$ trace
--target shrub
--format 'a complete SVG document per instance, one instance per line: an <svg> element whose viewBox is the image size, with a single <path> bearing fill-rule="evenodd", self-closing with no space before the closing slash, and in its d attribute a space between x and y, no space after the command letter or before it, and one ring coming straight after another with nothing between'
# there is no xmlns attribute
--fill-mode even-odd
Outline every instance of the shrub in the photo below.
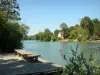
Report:
<svg viewBox="0 0 100 75"><path fill-rule="evenodd" d="M72 54L73 56L69 58L69 63L70 64L66 65L64 72L64 75L100 75L100 65L99 60L97 56L95 57L94 58L91 52L89 59L90 60L86 60L86 58L84 58L83 53L79 54L77 54L77 52L78 44L76 50L77 51L72 50ZM64 56L65 60L66 60L66 59Z"/></svg>
<svg viewBox="0 0 100 75"><path fill-rule="evenodd" d="M5 14L0 12L0 52L14 52L14 49L18 49L23 47L23 45L21 41L23 37L24 36L26 31L25 32L26 27L25 29L21 27L23 26L21 25L20 24L16 22L17 23L8 21L7 21L6 17L7 18Z"/></svg>
<svg viewBox="0 0 100 75"><path fill-rule="evenodd" d="M78 36L77 39L80 43L82 40L82 36Z"/></svg>
<svg viewBox="0 0 100 75"><path fill-rule="evenodd" d="M52 41L57 41L58 39L54 34L51 38Z"/></svg>

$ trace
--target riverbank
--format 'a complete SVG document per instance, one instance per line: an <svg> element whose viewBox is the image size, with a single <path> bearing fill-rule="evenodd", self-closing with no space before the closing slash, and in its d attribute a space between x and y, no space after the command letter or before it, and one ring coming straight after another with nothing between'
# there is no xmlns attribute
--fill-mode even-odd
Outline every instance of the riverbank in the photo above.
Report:
<svg viewBox="0 0 100 75"><path fill-rule="evenodd" d="M36 62L29 62L16 55L13 53L6 53L4 54L0 54L0 74L3 75L21 75L19 74L24 75L24 74L27 75L25 74L30 75L32 74L33 75L33 74L38 75L40 75L42 73L51 73L55 71L55 69L56 69L60 68L61 70L62 66L52 63L41 58L37 59L40 61Z"/></svg>
<svg viewBox="0 0 100 75"><path fill-rule="evenodd" d="M62 40L58 41L60 42L78 42L78 40L76 39L64 39ZM85 40L87 41L83 41L81 42L92 43L100 43L100 40Z"/></svg>
<svg viewBox="0 0 100 75"><path fill-rule="evenodd" d="M78 42L78 40L76 39L64 39L62 40L58 41L60 42Z"/></svg>

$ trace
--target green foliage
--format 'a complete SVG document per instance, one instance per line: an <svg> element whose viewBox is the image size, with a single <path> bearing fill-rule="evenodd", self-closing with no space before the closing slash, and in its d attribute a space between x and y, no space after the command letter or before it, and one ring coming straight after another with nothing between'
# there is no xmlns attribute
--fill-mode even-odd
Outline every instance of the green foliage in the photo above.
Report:
<svg viewBox="0 0 100 75"><path fill-rule="evenodd" d="M70 34L69 39L76 39L78 35L78 33L76 29L75 29L71 31Z"/></svg>
<svg viewBox="0 0 100 75"><path fill-rule="evenodd" d="M21 41L24 35L26 35L27 31L27 29L25 25L21 25L18 23L13 21L16 21L20 19L19 15L20 15L18 11L19 11L19 5L18 5L16 0L0 0L0 52L14 52L14 49L22 48L23 46Z"/></svg>
<svg viewBox="0 0 100 75"><path fill-rule="evenodd" d="M4 12L2 13L5 13L7 15L7 19L15 21L18 20L20 20L20 16L19 12L20 8L19 10L19 4L18 6L17 0L0 0L0 10Z"/></svg>
<svg viewBox="0 0 100 75"><path fill-rule="evenodd" d="M24 24L20 24L20 31L22 35L23 33L23 39L25 40L29 39L28 38L27 34L30 28L26 25Z"/></svg>
<svg viewBox="0 0 100 75"><path fill-rule="evenodd" d="M63 33L64 39L67 37L67 33L68 29L67 31L68 28L66 23L62 23L60 26L61 30L65 33Z"/></svg>
<svg viewBox="0 0 100 75"><path fill-rule="evenodd" d="M51 41L51 38L52 34L48 28L46 30L45 28L44 35L44 41Z"/></svg>
<svg viewBox="0 0 100 75"><path fill-rule="evenodd" d="M57 41L58 39L54 34L51 38L52 41Z"/></svg>
<svg viewBox="0 0 100 75"><path fill-rule="evenodd" d="M82 36L78 36L77 39L79 42L82 42Z"/></svg>
<svg viewBox="0 0 100 75"><path fill-rule="evenodd" d="M51 40L55 40L56 41L55 38L57 38L56 36L53 35L53 33L48 28L45 29L44 32L40 32L35 35L34 35L34 37L33 37L35 40L40 40L40 41L51 41ZM35 38L34 37L35 37Z"/></svg>
<svg viewBox="0 0 100 75"><path fill-rule="evenodd" d="M66 39L68 38L70 40L75 40L76 39L81 42L81 41L94 40L99 40L100 36L100 20L96 18L94 19L90 19L89 17L85 16L85 18L84 16L80 22L80 25L76 24L75 26L67 27L67 24L66 23L62 23L60 26L61 30L62 28L63 34L62 34L65 40ZM61 37L60 39L56 37L58 37L58 34L60 30L55 29L57 30L54 31L54 35L49 29L45 29L45 31L44 32L40 32L35 35L35 39L37 40L46 41L50 41L57 38L59 40L61 40Z"/></svg>
<svg viewBox="0 0 100 75"><path fill-rule="evenodd" d="M72 50L72 54L73 56L69 58L69 63L70 64L66 65L64 73L64 75L100 75L100 64L99 60L97 56L95 57L94 58L91 52L89 59L90 60L86 60L86 59L83 55L83 53L79 54L77 52L78 44L76 50L77 51ZM66 59L65 58L65 60L66 60Z"/></svg>
<svg viewBox="0 0 100 75"><path fill-rule="evenodd" d="M82 19L80 23L81 27L84 28L88 28L90 26L91 22L90 18L86 16L83 18Z"/></svg>
<svg viewBox="0 0 100 75"><path fill-rule="evenodd" d="M35 36L35 40L39 40L39 35L37 33Z"/></svg>
<svg viewBox="0 0 100 75"><path fill-rule="evenodd" d="M86 16L87 17L82 18L81 22L80 23L81 27L85 29L88 29L88 33L89 33L88 37L90 38L93 34L94 30L94 26L91 19L90 18Z"/></svg>
<svg viewBox="0 0 100 75"><path fill-rule="evenodd" d="M57 36L58 36L59 30L56 29L54 32L54 35Z"/></svg>
<svg viewBox="0 0 100 75"><path fill-rule="evenodd" d="M92 20L92 21L94 25L94 37L95 37L97 38L95 39L100 38L100 21L96 18Z"/></svg>
<svg viewBox="0 0 100 75"><path fill-rule="evenodd" d="M62 30L66 30L66 28L68 28L66 23L62 23L60 26L60 27Z"/></svg>
<svg viewBox="0 0 100 75"><path fill-rule="evenodd" d="M32 36L28 36L28 40L35 40L35 36L34 35Z"/></svg>
<svg viewBox="0 0 100 75"><path fill-rule="evenodd" d="M25 28L23 26L16 22L12 22L8 21L7 20L6 14L5 14L1 12L0 13L0 49L1 51L0 52L13 52L14 50L15 49L22 48L22 42L21 41L23 37L25 34L22 33L26 33L27 29L26 31Z"/></svg>
<svg viewBox="0 0 100 75"><path fill-rule="evenodd" d="M20 24L16 21L20 20L20 19L19 15L20 17L19 10L19 5L17 4L17 0L0 0L0 52L14 52L14 49L18 49L23 47L23 45L21 41L23 39L27 38L27 34L29 29L29 27L23 24Z"/></svg>
<svg viewBox="0 0 100 75"><path fill-rule="evenodd" d="M39 36L39 40L43 41L44 39L44 33L43 32L39 32L38 34Z"/></svg>
<svg viewBox="0 0 100 75"><path fill-rule="evenodd" d="M92 20L88 17L84 17L84 19L83 17L80 23L80 25L70 26L72 27L68 28L68 36L69 34L68 38L71 39L78 39L78 42L80 40L84 41L92 39L90 40L98 40L96 39L100 38L100 22L98 18L97 20L97 18ZM81 37L80 38L80 36L81 36Z"/></svg>

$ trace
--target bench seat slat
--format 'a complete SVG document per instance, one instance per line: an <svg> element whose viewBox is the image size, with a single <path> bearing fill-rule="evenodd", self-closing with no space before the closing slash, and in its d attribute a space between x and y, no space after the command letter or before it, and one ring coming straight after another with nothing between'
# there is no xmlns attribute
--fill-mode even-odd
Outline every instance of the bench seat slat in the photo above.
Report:
<svg viewBox="0 0 100 75"><path fill-rule="evenodd" d="M34 54L30 52L24 50L20 50L16 49L15 52L21 55L29 57L39 57L41 55L38 54Z"/></svg>

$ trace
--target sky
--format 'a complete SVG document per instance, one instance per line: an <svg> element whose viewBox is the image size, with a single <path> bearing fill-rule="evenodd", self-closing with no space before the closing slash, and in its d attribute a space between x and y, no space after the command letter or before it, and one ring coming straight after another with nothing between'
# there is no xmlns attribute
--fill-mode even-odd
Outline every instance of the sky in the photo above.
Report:
<svg viewBox="0 0 100 75"><path fill-rule="evenodd" d="M39 31L43 31L45 28L49 28L52 32L56 29L59 29L60 24L62 23L66 23L68 26L68 27L76 25L74 24L79 24L81 20L84 16L87 16L93 19L93 18L97 18L100 19L100 0L17 0L20 7L20 12L21 20L20 22L25 24L29 26L30 28L28 35L33 35L39 32Z"/></svg>

